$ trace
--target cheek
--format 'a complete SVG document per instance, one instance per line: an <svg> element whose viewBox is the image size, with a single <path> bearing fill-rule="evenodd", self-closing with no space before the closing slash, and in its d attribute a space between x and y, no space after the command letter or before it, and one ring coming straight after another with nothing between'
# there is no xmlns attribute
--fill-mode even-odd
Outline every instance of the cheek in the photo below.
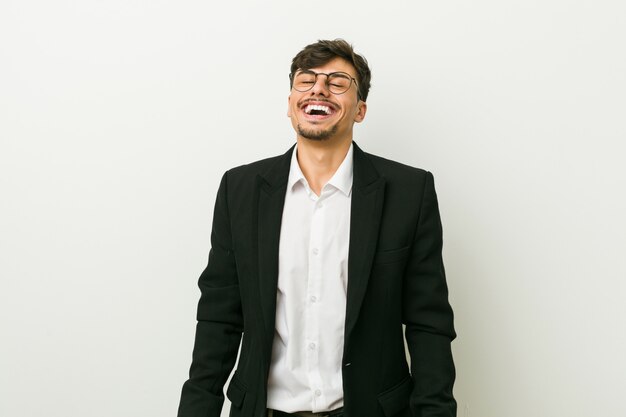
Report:
<svg viewBox="0 0 626 417"><path fill-rule="evenodd" d="M355 119L358 113L358 111L357 107L353 106L350 106L346 108L346 118L350 118L348 119L353 120Z"/></svg>

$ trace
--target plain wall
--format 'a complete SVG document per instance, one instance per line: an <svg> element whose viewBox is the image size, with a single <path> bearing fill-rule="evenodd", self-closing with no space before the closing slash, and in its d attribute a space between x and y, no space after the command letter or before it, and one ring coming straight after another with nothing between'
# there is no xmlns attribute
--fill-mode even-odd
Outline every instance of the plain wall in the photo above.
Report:
<svg viewBox="0 0 626 417"><path fill-rule="evenodd" d="M0 12L0 415L10 417L126 417L173 417L190 363L198 296L197 279L206 263L214 199L221 174L231 167L284 152L296 139L286 115L289 65L294 54L316 39L344 37L369 59L373 74L367 117L353 137L366 151L434 172L444 226L444 253L459 338L453 343L458 375L455 391L461 417L581 417L626 415L623 392L626 387L625 285L626 271L626 151L626 2L546 0L275 2L2 0Z"/></svg>

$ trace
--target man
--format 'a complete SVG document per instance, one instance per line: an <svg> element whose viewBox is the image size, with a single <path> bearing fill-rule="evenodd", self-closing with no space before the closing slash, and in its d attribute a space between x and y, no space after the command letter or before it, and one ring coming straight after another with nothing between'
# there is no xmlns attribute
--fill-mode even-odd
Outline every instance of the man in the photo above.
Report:
<svg viewBox="0 0 626 417"><path fill-rule="evenodd" d="M354 123L364 120L371 75L366 61L343 39L309 44L292 60L288 112L298 140L285 154L229 170L222 178L216 200L208 265L198 281L202 294L198 305L196 338L189 380L183 386L178 417L219 417L224 399L223 388L242 345L238 365L227 390L233 417L331 416L360 417L449 417L457 415L452 390L455 374L450 345L455 336L441 254L442 232L432 174L363 152L352 139ZM402 324L411 359L410 371L406 360Z"/></svg>

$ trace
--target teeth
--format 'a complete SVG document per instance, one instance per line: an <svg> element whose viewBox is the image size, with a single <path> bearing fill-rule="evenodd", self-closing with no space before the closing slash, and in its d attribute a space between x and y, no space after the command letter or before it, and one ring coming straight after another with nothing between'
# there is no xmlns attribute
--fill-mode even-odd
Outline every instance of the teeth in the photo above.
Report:
<svg viewBox="0 0 626 417"><path fill-rule="evenodd" d="M305 108L305 113L310 114L311 111L314 110L323 111L327 114L330 114L331 112L330 108L328 106L318 105L307 105Z"/></svg>

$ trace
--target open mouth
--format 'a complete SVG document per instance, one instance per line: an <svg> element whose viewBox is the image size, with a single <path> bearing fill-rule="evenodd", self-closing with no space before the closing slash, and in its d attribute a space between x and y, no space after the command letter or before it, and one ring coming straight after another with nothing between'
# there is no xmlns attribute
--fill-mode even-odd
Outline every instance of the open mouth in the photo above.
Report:
<svg viewBox="0 0 626 417"><path fill-rule="evenodd" d="M319 102L315 103L308 103L301 107L301 109L305 114L314 119L321 119L329 117L335 113L335 109L333 106L323 102Z"/></svg>

